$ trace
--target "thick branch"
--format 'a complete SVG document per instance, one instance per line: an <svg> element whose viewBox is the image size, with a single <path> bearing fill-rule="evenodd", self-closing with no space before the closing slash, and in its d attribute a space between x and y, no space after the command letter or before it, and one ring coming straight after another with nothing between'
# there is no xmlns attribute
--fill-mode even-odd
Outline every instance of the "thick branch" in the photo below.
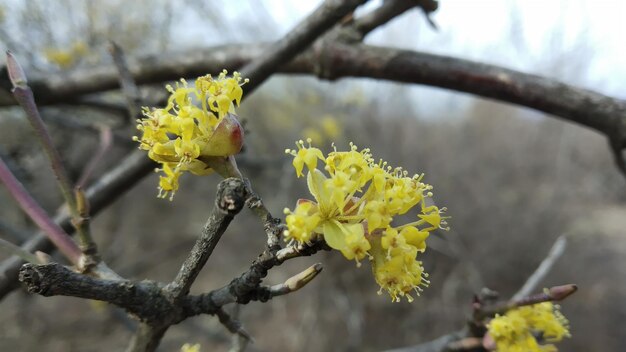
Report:
<svg viewBox="0 0 626 352"><path fill-rule="evenodd" d="M164 320L165 314L170 312L173 308L165 297L156 283L148 281L138 282L119 280L105 280L77 273L56 263L42 265L24 264L19 273L19 280L26 285L28 292L48 296L62 295L104 301L118 306L137 316L140 320L159 322Z"/></svg>
<svg viewBox="0 0 626 352"><path fill-rule="evenodd" d="M579 88L554 80L496 66L450 57L397 49L356 44L328 43L323 50L308 50L280 69L284 73L312 74L327 79L336 79L346 77L362 77L434 86L468 93L532 108L596 130L609 136L619 133L622 137L626 128L626 102L591 91ZM170 56L145 58L139 62L129 63L129 68L138 83L153 83L212 72L219 72L222 68L235 69L257 57L267 49L267 44L223 46ZM115 67L104 66L90 71L77 71L60 78L50 74L48 78L32 79L32 86L40 103L59 102L78 95L106 90L118 87ZM12 98L0 93L0 105L14 105Z"/></svg>

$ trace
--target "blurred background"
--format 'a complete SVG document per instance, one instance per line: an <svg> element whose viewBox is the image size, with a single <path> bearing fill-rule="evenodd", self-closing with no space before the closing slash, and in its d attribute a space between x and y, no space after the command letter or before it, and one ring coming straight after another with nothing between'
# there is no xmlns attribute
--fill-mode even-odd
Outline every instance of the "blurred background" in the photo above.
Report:
<svg viewBox="0 0 626 352"><path fill-rule="evenodd" d="M239 317L256 341L248 351L375 351L417 344L461 328L469 314L472 295L487 286L507 298L519 289L561 234L568 237L567 249L541 287L577 282L580 291L563 303L563 312L570 319L572 338L559 345L562 351L622 351L626 341L623 323L626 319L626 184L614 165L605 138L585 128L526 109L433 88L362 79L347 79L331 82L296 76L274 76L238 109L248 131L245 152L239 156L240 166L275 216L307 194L304 180L297 179L284 150L306 136L327 151L333 141L342 149L351 141L411 173L425 173L425 181L433 185L436 203L449 209L451 231L432 237L424 261L432 284L415 303L392 303L386 295L380 296L367 264L358 269L338 253L320 253L314 257L295 260L271 271L266 283L277 284L316 261L324 263L323 273L302 291L264 303L254 302L241 308ZM148 54L179 52L221 44L266 42L278 39L318 5L321 1L252 0L244 1L170 0L138 1L31 1L7 0L0 2L0 49L11 49L29 72L65 72L112 62L106 48L108 39L117 42L131 59ZM626 98L626 76L623 14L626 6L622 1L442 0L433 18L440 30L432 30L419 10L410 11L366 37L366 43L450 55L543 75L619 98ZM157 175L151 175L93 220L93 232L107 263L125 277L171 281L203 226L213 201L217 176L183 178L173 203L156 198ZM122 313L109 307L79 299L59 297L45 298L18 290L0 302L0 349L8 351L122 351L132 334ZM76 178L98 145L93 126L104 124L114 129L117 141L100 166L100 173L112 167L135 146L129 138L136 132L125 116L89 106L46 105L41 110L71 172ZM62 200L21 109L4 107L0 111L0 154L11 159L17 175L47 210L53 213ZM258 221L245 211L232 224L191 291L197 293L220 287L245 270L263 247L266 237ZM213 316L193 318L171 328L163 341L160 351L177 351L184 342L201 343L203 351L230 349L231 337ZM0 236L15 243L23 242L35 227L0 186ZM163 94L163 84L143 88L145 94ZM118 92L104 93L106 100L124 104ZM379 5L381 1L370 1L356 15Z"/></svg>

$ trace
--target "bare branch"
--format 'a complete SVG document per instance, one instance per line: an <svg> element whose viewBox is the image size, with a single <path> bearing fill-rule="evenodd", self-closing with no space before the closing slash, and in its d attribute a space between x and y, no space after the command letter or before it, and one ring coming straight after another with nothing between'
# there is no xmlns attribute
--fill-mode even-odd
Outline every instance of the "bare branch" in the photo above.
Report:
<svg viewBox="0 0 626 352"><path fill-rule="evenodd" d="M113 136L112 132L110 128L106 126L102 126L98 129L100 130L99 137L99 143L98 148L83 170L76 187L80 188L84 188L88 182L95 169L106 153L110 147L112 142Z"/></svg>
<svg viewBox="0 0 626 352"><path fill-rule="evenodd" d="M35 255L22 249L21 247L10 242L0 238L0 251L10 255L14 255L19 257L28 262L38 264L42 261Z"/></svg>
<svg viewBox="0 0 626 352"><path fill-rule="evenodd" d="M421 7L426 15L437 10L438 6L438 2L434 0L385 0L381 6L369 13L359 18L355 19L352 27L358 32L361 39L375 29L385 24L396 17L415 7Z"/></svg>
<svg viewBox="0 0 626 352"><path fill-rule="evenodd" d="M363 77L440 87L490 98L532 108L593 129L607 135L626 129L626 102L591 91L579 88L554 80L501 67L450 57L419 52L357 44L327 43L322 51L308 50L280 68L280 72L295 74L313 74L325 79L336 79L346 77ZM151 65L129 64L129 68L138 83L152 83L197 75L208 72L219 72L222 68L235 69L261 55L269 46L261 44L253 45L233 45L217 47L177 55L143 58ZM115 68L104 66L88 71L75 71L61 78L51 75L47 78L34 79L32 85L41 102L60 102L69 97L116 88ZM13 99L0 97L0 105L14 105Z"/></svg>
<svg viewBox="0 0 626 352"><path fill-rule="evenodd" d="M517 299L512 299L506 302L497 303L493 305L483 306L478 306L474 314L474 321L480 321L487 317L492 317L498 314L503 314L512 309L519 307L550 301L561 301L577 291L577 286L574 284L566 284L568 285L555 286L548 289L543 292L531 295L527 295Z"/></svg>
<svg viewBox="0 0 626 352"><path fill-rule="evenodd" d="M518 300L531 294L552 269L557 260L561 257L565 250L567 244L567 240L565 236L559 236L551 248L549 252L534 272L531 274L522 287L512 298L512 300Z"/></svg>
<svg viewBox="0 0 626 352"><path fill-rule="evenodd" d="M105 174L90 187L88 189L86 194L90 204L92 217L94 216L138 182L143 177L153 171L155 165L151 160L147 158L143 152L136 151L123 160L113 169ZM13 257L0 263L0 299L13 290L18 287L18 271L23 262L20 258ZM46 237L41 233L34 236L21 246L23 249L32 253L37 251L50 252L54 247ZM70 222L70 217L64 212L60 212L53 220L62 227L66 232L71 234L74 229Z"/></svg>
<svg viewBox="0 0 626 352"><path fill-rule="evenodd" d="M248 198L246 202L247 207L254 213L255 213L263 224L267 237L267 247L271 249L274 248L278 248L280 236L284 232L284 227L279 218L274 218L266 207L261 199L252 189L249 183L247 183Z"/></svg>
<svg viewBox="0 0 626 352"><path fill-rule="evenodd" d="M119 81L122 92L126 99L131 123L134 123L134 119L138 118L141 113L141 105L142 101L140 92L129 69L123 50L119 45L110 40L108 48L119 75Z"/></svg>
<svg viewBox="0 0 626 352"><path fill-rule="evenodd" d="M270 290L263 289L259 290L260 284L267 274L270 269L281 264L283 260L279 259L279 253L286 250L293 254L288 259L294 258L300 256L308 256L313 254L320 250L328 248L323 240L309 245L300 245L298 250L289 250L290 246L278 252L273 252L269 250L264 251L253 263L249 269L238 277L232 280L228 285L201 295L187 297L188 313L190 316L202 314L214 314L216 309L230 303L238 303L245 304L251 301L259 301L264 302L272 298L273 296Z"/></svg>
<svg viewBox="0 0 626 352"><path fill-rule="evenodd" d="M0 160L0 181L4 184L11 195L17 202L23 210L43 232L48 239L74 264L78 264L81 253L79 248L64 230L55 222L50 217L47 213L14 176L1 158ZM24 249L25 252L31 253L35 250Z"/></svg>
<svg viewBox="0 0 626 352"><path fill-rule="evenodd" d="M253 341L253 339L249 333L244 329L242 325L239 321L232 317L221 308L216 310L215 314L218 318L221 324L225 326L232 334L236 334L241 337L242 337L248 341Z"/></svg>
<svg viewBox="0 0 626 352"><path fill-rule="evenodd" d="M257 58L242 68L241 71L242 76L250 79L250 82L244 86L245 94L250 94L254 90L272 74L276 72L279 67L288 62L305 49L310 46L313 42L357 7L368 0L325 0L317 9L279 40L271 45L271 47Z"/></svg>

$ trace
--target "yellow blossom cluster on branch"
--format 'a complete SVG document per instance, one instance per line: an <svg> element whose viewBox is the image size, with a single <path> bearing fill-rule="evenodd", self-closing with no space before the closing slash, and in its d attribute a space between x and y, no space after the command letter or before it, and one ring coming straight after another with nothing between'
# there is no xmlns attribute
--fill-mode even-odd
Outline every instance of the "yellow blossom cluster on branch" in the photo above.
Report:
<svg viewBox="0 0 626 352"><path fill-rule="evenodd" d="M200 348L201 348L200 344L196 344L192 345L188 343L186 343L181 347L180 352L200 352Z"/></svg>
<svg viewBox="0 0 626 352"><path fill-rule="evenodd" d="M76 41L70 47L66 49L52 48L48 48L44 50L44 55L47 61L56 65L62 69L68 69L73 67L80 59L88 54L89 49L84 41Z"/></svg>
<svg viewBox="0 0 626 352"><path fill-rule="evenodd" d="M551 302L545 302L528 306L524 306L510 310L505 314L501 316L497 316L488 323L489 334L496 343L497 352L553 352L558 350L554 345L550 344L541 345L535 336L539 336L541 340L549 343L561 341L565 337L569 337L568 321L559 310L559 307Z"/></svg>
<svg viewBox="0 0 626 352"><path fill-rule="evenodd" d="M133 138L140 143L139 148L147 151L150 158L163 166L155 171L163 172L159 182L159 197L164 198L169 195L170 201L179 187L179 178L183 172L188 171L196 175L205 175L212 172L212 165L216 160L236 154L240 151L243 143L243 130L234 113L235 104L239 105L243 92L241 87L247 80L243 80L238 72L229 77L225 69L216 78L209 75L198 77L191 87L183 78L175 87L168 85L167 90L171 93L166 108L149 109L144 107L144 118L138 121L137 129L142 132L142 136Z"/></svg>
<svg viewBox="0 0 626 352"><path fill-rule="evenodd" d="M445 217L440 214L446 209L427 204L426 199L432 196L431 186L421 182L423 174L411 176L401 168L393 168L383 161L375 161L368 149L359 150L352 143L350 150L343 152L335 150L325 157L320 149L311 146L309 139L306 147L303 141L296 142L297 150L285 150L294 157L293 163L298 177L303 176L304 166L308 168L307 183L314 200L300 199L294 210L285 209L287 226L286 239L305 243L321 236L331 248L341 251L348 260L356 260L358 266L365 257L371 261L374 276L381 289L389 293L393 301L399 301L403 296L412 301L411 292L419 293L422 286L428 286L427 274L416 257L426 249L425 241L432 231L446 225ZM417 208L417 221L396 225L394 217L408 213ZM322 162L324 172L316 167Z"/></svg>

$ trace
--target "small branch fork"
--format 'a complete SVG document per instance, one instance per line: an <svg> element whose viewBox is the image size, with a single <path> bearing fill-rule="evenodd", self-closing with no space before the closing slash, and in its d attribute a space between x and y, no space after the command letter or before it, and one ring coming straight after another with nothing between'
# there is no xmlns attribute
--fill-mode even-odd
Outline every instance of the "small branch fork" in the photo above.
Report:
<svg viewBox="0 0 626 352"><path fill-rule="evenodd" d="M254 204L255 212L266 214L262 219L272 224L277 222L259 202L258 197L249 192L249 182L236 178L230 178L220 182L214 207L200 236L176 278L169 284L165 285L152 281L133 281L122 279L102 279L77 273L57 263L39 265L30 263L22 266L19 273L19 279L26 287L29 292L49 296L63 295L104 301L122 308L142 322L131 344L130 351L152 351L159 344L153 339L160 339L170 325L176 324L190 317L202 314L217 315L220 320L231 332L235 332L246 338L250 337L237 321L231 318L222 308L226 304L237 302L243 304L253 301L266 301L274 297L294 292L303 287L319 274L322 268L320 264L315 264L281 284L270 286L261 285L268 271L288 259L313 254L319 250L327 248L323 242L280 248L279 244L265 250L246 272L223 287L200 295L188 295L189 288L206 262L228 225L245 204Z"/></svg>

